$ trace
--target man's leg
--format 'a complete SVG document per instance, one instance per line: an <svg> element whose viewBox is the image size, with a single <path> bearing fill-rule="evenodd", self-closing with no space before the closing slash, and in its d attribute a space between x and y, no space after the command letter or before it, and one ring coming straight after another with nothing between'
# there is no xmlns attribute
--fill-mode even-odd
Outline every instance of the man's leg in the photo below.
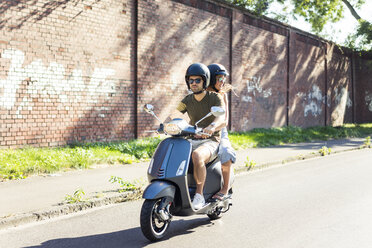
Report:
<svg viewBox="0 0 372 248"><path fill-rule="evenodd" d="M210 149L206 148L208 147L200 146L192 153L192 157L194 168L194 178L196 182L196 193L203 195L203 190L206 178L206 169L205 164L209 161L211 157L211 154Z"/></svg>

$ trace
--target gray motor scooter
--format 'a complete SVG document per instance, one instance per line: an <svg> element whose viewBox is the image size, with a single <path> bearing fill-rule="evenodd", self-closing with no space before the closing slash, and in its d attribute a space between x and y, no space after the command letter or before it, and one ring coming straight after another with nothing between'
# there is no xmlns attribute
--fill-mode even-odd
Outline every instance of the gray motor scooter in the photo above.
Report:
<svg viewBox="0 0 372 248"><path fill-rule="evenodd" d="M228 196L221 200L212 199L212 196L220 190L223 182L222 177L221 164L218 158L206 165L207 169L207 175L203 193L207 204L202 208L198 210L193 209L192 204L192 198L195 194L196 186L192 171L192 161L191 157L192 147L191 143L187 138L191 135L200 134L204 134L197 124L204 119L212 115L217 116L225 114L223 109L219 107L212 107L211 112L200 120L193 126L189 125L185 120L177 118L166 124L161 124L158 131L172 136L164 139L158 146L149 165L148 172L148 178L150 183L145 190L143 194L144 202L142 206L140 219L141 229L146 238L152 241L157 241L161 239L166 235L172 216L188 216L196 214L207 214L209 218L213 220L220 218L222 213L227 212L232 204L231 197L233 189L230 189ZM146 112L150 113L161 122L158 117L154 114L152 105L146 104L144 108ZM234 179L233 171L232 170L230 182L232 183Z"/></svg>

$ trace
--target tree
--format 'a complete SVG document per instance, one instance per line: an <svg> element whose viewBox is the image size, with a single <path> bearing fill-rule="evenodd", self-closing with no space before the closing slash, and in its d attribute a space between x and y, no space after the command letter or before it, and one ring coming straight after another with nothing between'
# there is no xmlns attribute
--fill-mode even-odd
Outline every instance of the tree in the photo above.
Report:
<svg viewBox="0 0 372 248"><path fill-rule="evenodd" d="M366 20L360 17L356 10L361 7L366 2L363 0L228 0L233 4L247 9L258 15L267 15L269 10L269 6L274 3L278 3L283 4L287 1L293 6L292 15L295 19L300 16L304 18L306 22L311 23L312 30L315 34L319 35L326 23L333 23L339 21L343 16L346 8L358 22L358 25L354 34L349 35L347 45L352 48L361 50L372 49L372 24ZM271 13L271 16L280 21L286 22L287 17L278 13Z"/></svg>

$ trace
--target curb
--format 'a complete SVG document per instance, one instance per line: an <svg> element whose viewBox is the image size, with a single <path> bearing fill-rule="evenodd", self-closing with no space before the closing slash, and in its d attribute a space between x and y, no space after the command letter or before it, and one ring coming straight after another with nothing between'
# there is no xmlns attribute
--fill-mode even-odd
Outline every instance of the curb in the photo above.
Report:
<svg viewBox="0 0 372 248"><path fill-rule="evenodd" d="M141 190L134 191L130 191L121 193L117 192L110 192L104 197L99 199L95 199L73 204L62 204L54 207L39 211L21 214L16 215L0 219L0 230L25 224L32 222L36 222L53 218L77 212L107 205L136 200L141 198L143 191Z"/></svg>
<svg viewBox="0 0 372 248"><path fill-rule="evenodd" d="M142 198L143 189L139 189L139 190L123 192L121 193L116 191L106 192L104 197L71 204L62 204L43 210L27 213L14 215L0 219L0 230L17 226L33 222L37 222L81 211L103 206L108 205L130 201L137 200ZM237 174L245 172L258 170L267 168L275 165L279 165L302 160L310 159L324 156L317 152L305 155L301 155L289 157L283 160L272 161L270 162L261 163L253 167L237 166L234 171ZM344 149L332 152L328 155L369 148L368 147L360 146L361 147L356 147Z"/></svg>

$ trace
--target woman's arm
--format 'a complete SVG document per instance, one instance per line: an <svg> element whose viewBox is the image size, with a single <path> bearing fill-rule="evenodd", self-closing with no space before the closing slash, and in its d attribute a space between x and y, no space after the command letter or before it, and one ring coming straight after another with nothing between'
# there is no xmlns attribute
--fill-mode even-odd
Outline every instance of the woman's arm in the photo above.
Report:
<svg viewBox="0 0 372 248"><path fill-rule="evenodd" d="M227 93L224 94L225 111L225 118L226 126L228 125L229 121L229 109L228 100Z"/></svg>

